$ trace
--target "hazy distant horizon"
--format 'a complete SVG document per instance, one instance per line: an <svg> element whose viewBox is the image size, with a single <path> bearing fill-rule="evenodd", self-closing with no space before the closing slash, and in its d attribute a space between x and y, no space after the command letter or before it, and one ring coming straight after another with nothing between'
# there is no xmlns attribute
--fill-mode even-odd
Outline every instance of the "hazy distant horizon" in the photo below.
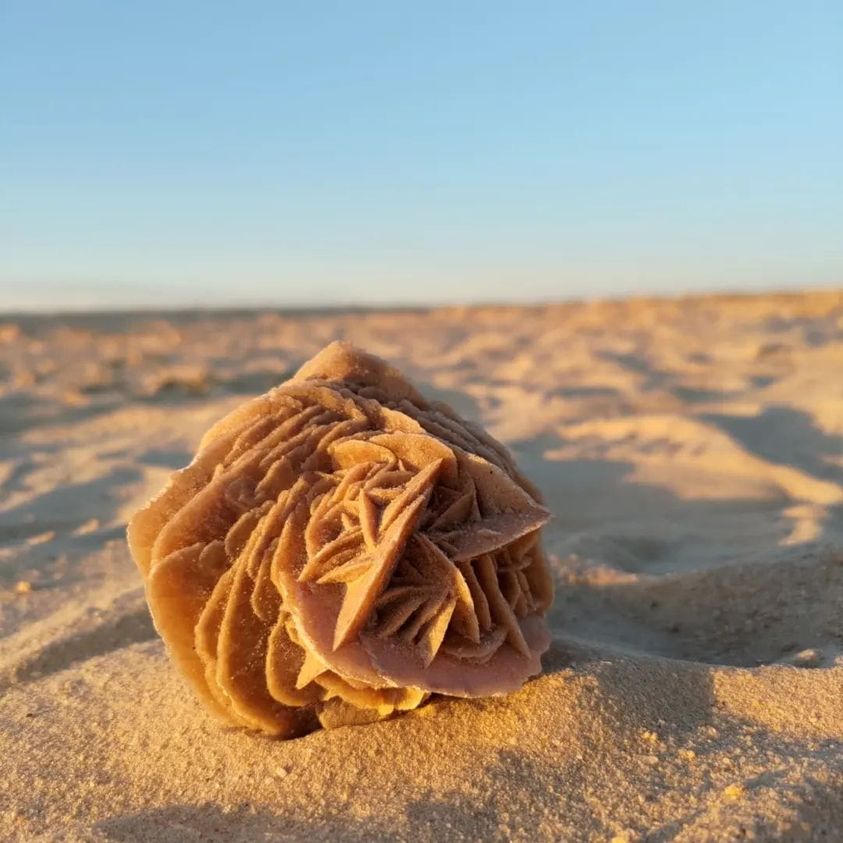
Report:
<svg viewBox="0 0 843 843"><path fill-rule="evenodd" d="M234 298L228 301L179 300L157 304L155 297L135 301L118 298L113 301L88 299L71 296L65 301L42 298L27 305L24 297L17 306L11 296L11 303L0 300L0 319L12 316L167 313L262 311L317 313L340 311L403 310L424 310L452 307L502 307L513 306L529 308L595 300L620 300L634 298L690 298L712 296L794 295L843 291L843 280L837 283L802 285L771 285L757 287L716 285L683 290L638 290L587 294L582 292L541 297L460 299L424 300L420 299L370 300L340 300L289 301Z"/></svg>

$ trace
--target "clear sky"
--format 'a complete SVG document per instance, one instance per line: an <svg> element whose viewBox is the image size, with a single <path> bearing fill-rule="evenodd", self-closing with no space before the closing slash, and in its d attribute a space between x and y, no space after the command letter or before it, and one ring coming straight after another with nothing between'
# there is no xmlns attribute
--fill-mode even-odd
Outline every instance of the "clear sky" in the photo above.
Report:
<svg viewBox="0 0 843 843"><path fill-rule="evenodd" d="M0 308L520 300L727 288L739 290L843 284L843 2L744 0L693 2L461 2L153 2L0 0Z"/></svg>

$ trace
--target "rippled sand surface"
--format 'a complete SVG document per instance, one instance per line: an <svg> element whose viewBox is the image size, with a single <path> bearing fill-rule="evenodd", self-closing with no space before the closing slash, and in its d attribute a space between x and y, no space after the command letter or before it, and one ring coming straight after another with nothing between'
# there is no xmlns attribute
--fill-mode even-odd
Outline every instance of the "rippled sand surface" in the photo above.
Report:
<svg viewBox="0 0 843 843"><path fill-rule="evenodd" d="M843 293L579 303L532 308L467 308L409 312L156 314L7 318L0 323L0 746L5 779L0 794L0 838L15 840L610 840L837 839L843 835ZM400 365L426 392L485 425L512 449L522 468L545 491L554 519L545 531L559 591L551 616L554 640L543 674L511 697L471 702L442 699L392 722L329 731L284 744L220 727L208 717L171 667L152 627L123 535L127 517L191 456L203 431L227 410L289 376L303 360L334 338L346 338Z"/></svg>

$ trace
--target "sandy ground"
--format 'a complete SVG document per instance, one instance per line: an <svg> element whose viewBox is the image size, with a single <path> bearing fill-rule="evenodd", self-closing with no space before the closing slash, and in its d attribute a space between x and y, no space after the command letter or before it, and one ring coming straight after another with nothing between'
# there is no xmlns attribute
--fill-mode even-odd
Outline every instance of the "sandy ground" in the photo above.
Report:
<svg viewBox="0 0 843 843"><path fill-rule="evenodd" d="M0 840L214 840L794 840L843 838L843 293L802 295L586 303L527 309L450 309L412 313L148 315L5 319L0 327L0 560ZM140 581L123 540L127 517L189 457L206 426L237 403L283 379L318 348L334 338L347 338L403 366L424 389L486 425L513 449L525 471L544 489L555 517L546 534L558 587L545 673L512 697L473 702L440 700L390 723L317 733L285 744L221 728L205 714L170 665L147 615Z"/></svg>

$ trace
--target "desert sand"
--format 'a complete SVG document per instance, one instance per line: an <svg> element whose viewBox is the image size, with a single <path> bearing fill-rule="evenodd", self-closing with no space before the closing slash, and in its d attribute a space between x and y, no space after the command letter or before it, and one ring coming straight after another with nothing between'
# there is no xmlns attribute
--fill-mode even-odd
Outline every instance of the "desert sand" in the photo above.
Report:
<svg viewBox="0 0 843 843"><path fill-rule="evenodd" d="M843 291L800 294L586 302L528 308L496 307L384 312L144 314L6 318L0 321L0 571L0 839L29 841L478 840L662 841L843 839ZM281 381L323 345L337 338L350 340L402 367L425 392L484 425L511 448L520 466L543 490L554 517L544 533L558 590L550 618L554 640L540 675L512 696L472 701L439 698L415 712L375 725L339 728L284 743L222 727L208 715L172 667L149 619L140 578L125 544L125 521L193 452L204 430L235 405Z"/></svg>

